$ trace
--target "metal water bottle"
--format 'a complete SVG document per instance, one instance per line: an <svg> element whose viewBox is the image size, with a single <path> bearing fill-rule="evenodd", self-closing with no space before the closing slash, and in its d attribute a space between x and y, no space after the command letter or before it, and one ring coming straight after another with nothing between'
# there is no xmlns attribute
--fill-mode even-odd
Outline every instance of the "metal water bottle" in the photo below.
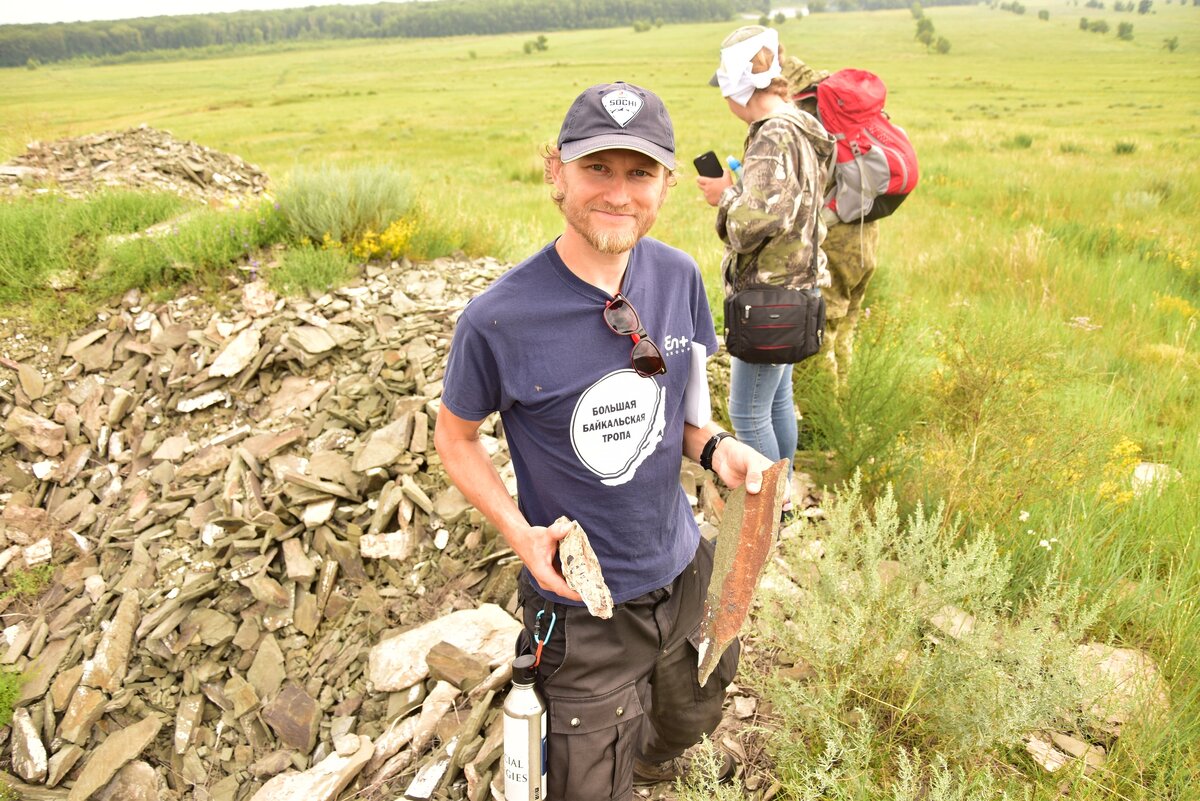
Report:
<svg viewBox="0 0 1200 801"><path fill-rule="evenodd" d="M503 705L503 756L505 801L545 801L547 717L545 703L535 687L536 668L534 655L525 655L514 660L512 687Z"/></svg>

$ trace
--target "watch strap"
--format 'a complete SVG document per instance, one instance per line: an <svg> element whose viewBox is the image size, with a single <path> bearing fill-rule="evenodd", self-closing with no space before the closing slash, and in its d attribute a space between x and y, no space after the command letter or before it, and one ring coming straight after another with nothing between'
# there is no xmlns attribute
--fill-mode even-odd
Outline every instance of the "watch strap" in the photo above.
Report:
<svg viewBox="0 0 1200 801"><path fill-rule="evenodd" d="M704 470L712 471L712 460L719 442L726 438L732 438L733 434L722 431L710 438L703 448L700 456L699 463Z"/></svg>

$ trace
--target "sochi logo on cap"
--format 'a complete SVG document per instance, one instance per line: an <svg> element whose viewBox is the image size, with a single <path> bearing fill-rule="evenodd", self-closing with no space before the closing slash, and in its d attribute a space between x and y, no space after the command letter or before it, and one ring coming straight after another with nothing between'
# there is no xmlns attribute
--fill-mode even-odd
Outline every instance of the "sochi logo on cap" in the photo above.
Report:
<svg viewBox="0 0 1200 801"><path fill-rule="evenodd" d="M636 94L626 89L618 89L602 96L601 100L605 109L618 125L625 127L639 112L643 105L643 100Z"/></svg>

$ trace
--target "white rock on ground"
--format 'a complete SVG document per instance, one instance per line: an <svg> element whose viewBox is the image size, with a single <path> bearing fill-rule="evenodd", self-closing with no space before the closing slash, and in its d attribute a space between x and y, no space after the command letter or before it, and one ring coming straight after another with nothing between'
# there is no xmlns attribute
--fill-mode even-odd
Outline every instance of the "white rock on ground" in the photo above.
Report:
<svg viewBox="0 0 1200 801"><path fill-rule="evenodd" d="M1077 650L1077 676L1084 693L1084 708L1103 722L1102 727L1111 734L1119 734L1121 726L1138 715L1164 714L1169 706L1166 686L1153 660L1145 653L1137 649L1119 648L1098 643L1081 644Z"/></svg>
<svg viewBox="0 0 1200 801"><path fill-rule="evenodd" d="M14 771L25 780L31 782L41 782L46 778L48 766L47 752L36 729L33 724L28 711L24 707L14 711L12 721L12 759Z"/></svg>
<svg viewBox="0 0 1200 801"><path fill-rule="evenodd" d="M1026 739L1025 744L1026 749L1035 761L1050 773L1056 772L1070 761L1068 756L1054 747L1047 736L1043 734L1035 734Z"/></svg>
<svg viewBox="0 0 1200 801"><path fill-rule="evenodd" d="M1142 496L1152 492L1156 494L1161 493L1166 484L1181 479L1183 474L1178 470L1166 464L1160 463L1142 462L1135 466L1130 480L1135 496Z"/></svg>
<svg viewBox="0 0 1200 801"><path fill-rule="evenodd" d="M225 345L209 367L209 375L219 377L230 377L235 376L248 366L257 354L261 344L261 334L257 329L247 328L242 331L232 340Z"/></svg>
<svg viewBox="0 0 1200 801"><path fill-rule="evenodd" d="M384 640L372 648L369 655L368 675L377 692L392 692L408 688L428 675L428 667L424 656L432 646L441 641L448 642L468 652L484 657L491 667L512 656L516 637L522 626L517 620L495 604L483 604L477 609L461 610Z"/></svg>
<svg viewBox="0 0 1200 801"><path fill-rule="evenodd" d="M343 756L335 752L310 769L301 773L291 772L278 775L272 778L252 797L251 801L331 801L356 777L373 754L374 749L370 738L359 735L359 749L350 756Z"/></svg>

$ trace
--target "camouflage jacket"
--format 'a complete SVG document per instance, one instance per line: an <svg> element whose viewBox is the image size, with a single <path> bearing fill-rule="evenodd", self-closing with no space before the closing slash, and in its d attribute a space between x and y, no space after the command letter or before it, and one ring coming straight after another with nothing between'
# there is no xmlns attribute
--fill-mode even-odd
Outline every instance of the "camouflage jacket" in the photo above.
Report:
<svg viewBox="0 0 1200 801"><path fill-rule="evenodd" d="M756 284L804 288L829 284L824 255L819 250L826 228L819 218L824 188L834 157L834 140L813 116L788 105L750 126L746 142L741 182L723 192L718 204L717 233L727 245L723 265L726 294ZM816 261L812 249L818 248Z"/></svg>

